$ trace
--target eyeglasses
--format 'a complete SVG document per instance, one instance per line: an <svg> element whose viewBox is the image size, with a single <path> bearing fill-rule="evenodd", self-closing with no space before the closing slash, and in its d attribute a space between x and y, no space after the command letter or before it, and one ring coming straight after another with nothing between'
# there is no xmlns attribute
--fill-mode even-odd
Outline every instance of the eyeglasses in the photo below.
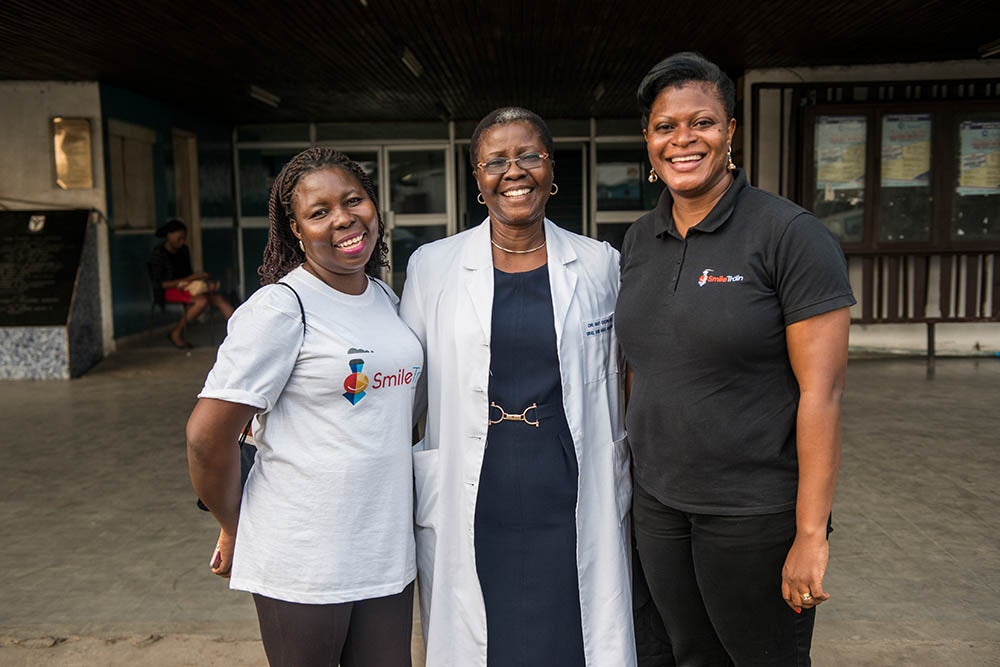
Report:
<svg viewBox="0 0 1000 667"><path fill-rule="evenodd" d="M549 153L530 152L514 158L507 158L497 157L475 165L486 173L492 175L504 175L509 169L511 163L516 163L519 168L526 170L537 168L549 157Z"/></svg>

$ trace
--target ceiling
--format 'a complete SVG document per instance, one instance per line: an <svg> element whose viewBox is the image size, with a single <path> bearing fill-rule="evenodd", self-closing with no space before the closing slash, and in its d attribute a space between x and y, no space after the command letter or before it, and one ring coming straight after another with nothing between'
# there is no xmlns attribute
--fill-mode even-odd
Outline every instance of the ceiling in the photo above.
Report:
<svg viewBox="0 0 1000 667"><path fill-rule="evenodd" d="M523 104L548 118L629 117L635 114L634 88L651 65L676 50L699 50L734 77L751 68L917 61L979 58L980 47L999 38L1000 6L995 0L835 0L826 2L718 0L711 2L557 0L474 2L455 0L335 0L306 2L181 0L48 2L36 0L1 0L0 5L0 80L97 80L229 122L477 119L496 106ZM280 97L277 109L248 97L251 84ZM401 61L406 49L418 59L419 76Z"/></svg>

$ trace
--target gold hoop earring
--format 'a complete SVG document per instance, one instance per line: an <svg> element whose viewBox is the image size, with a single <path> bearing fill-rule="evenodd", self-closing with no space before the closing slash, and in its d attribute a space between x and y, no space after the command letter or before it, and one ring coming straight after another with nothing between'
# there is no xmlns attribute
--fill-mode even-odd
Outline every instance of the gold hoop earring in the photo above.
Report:
<svg viewBox="0 0 1000 667"><path fill-rule="evenodd" d="M550 196L554 196L558 193L559 189L559 188L557 184L553 182L550 192Z"/></svg>
<svg viewBox="0 0 1000 667"><path fill-rule="evenodd" d="M732 162L732 149L731 144L728 146L727 157L727 170L731 172L736 169L736 165Z"/></svg>
<svg viewBox="0 0 1000 667"><path fill-rule="evenodd" d="M477 200L481 205L485 205L485 200L483 194L480 192L477 196Z"/></svg>
<svg viewBox="0 0 1000 667"><path fill-rule="evenodd" d="M298 242L298 244L302 252L305 254L305 248L303 243L301 239L299 239Z"/></svg>
<svg viewBox="0 0 1000 667"><path fill-rule="evenodd" d="M649 183L654 183L658 181L658 176L654 168L651 168L647 179Z"/></svg>

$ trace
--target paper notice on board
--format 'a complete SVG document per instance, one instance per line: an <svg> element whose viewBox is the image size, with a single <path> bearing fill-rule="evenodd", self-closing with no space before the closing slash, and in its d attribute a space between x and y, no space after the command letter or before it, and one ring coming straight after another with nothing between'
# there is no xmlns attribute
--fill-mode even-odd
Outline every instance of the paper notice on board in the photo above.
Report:
<svg viewBox="0 0 1000 667"><path fill-rule="evenodd" d="M959 129L960 139L959 174L958 193L965 196L972 195L987 195L1000 194L1000 122L986 122L966 121L961 123Z"/></svg>
<svg viewBox="0 0 1000 667"><path fill-rule="evenodd" d="M883 120L882 134L881 181L882 187L928 187L930 182L931 126L931 114L886 115Z"/></svg>
<svg viewBox="0 0 1000 667"><path fill-rule="evenodd" d="M817 188L830 189L854 189L863 187L865 166L866 118L862 116L821 116L817 118L815 139L816 171Z"/></svg>

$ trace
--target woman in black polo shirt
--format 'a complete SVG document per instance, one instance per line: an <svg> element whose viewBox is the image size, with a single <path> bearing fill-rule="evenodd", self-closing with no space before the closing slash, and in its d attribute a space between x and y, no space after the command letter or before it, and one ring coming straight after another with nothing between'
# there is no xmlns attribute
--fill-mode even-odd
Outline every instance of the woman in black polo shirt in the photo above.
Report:
<svg viewBox="0 0 1000 667"><path fill-rule="evenodd" d="M815 607L829 598L822 585L829 555L827 534L840 456L840 398L844 388L850 307L854 302L843 256L836 240L813 215L788 201L750 186L731 160L735 99L733 83L719 68L695 53L678 53L657 64L640 84L638 96L651 168L650 180L662 179L666 187L655 209L638 220L626 235L621 262L621 288L614 321L631 370L627 425L635 467L633 511L637 546L653 599L663 620L678 665L808 665Z"/></svg>

